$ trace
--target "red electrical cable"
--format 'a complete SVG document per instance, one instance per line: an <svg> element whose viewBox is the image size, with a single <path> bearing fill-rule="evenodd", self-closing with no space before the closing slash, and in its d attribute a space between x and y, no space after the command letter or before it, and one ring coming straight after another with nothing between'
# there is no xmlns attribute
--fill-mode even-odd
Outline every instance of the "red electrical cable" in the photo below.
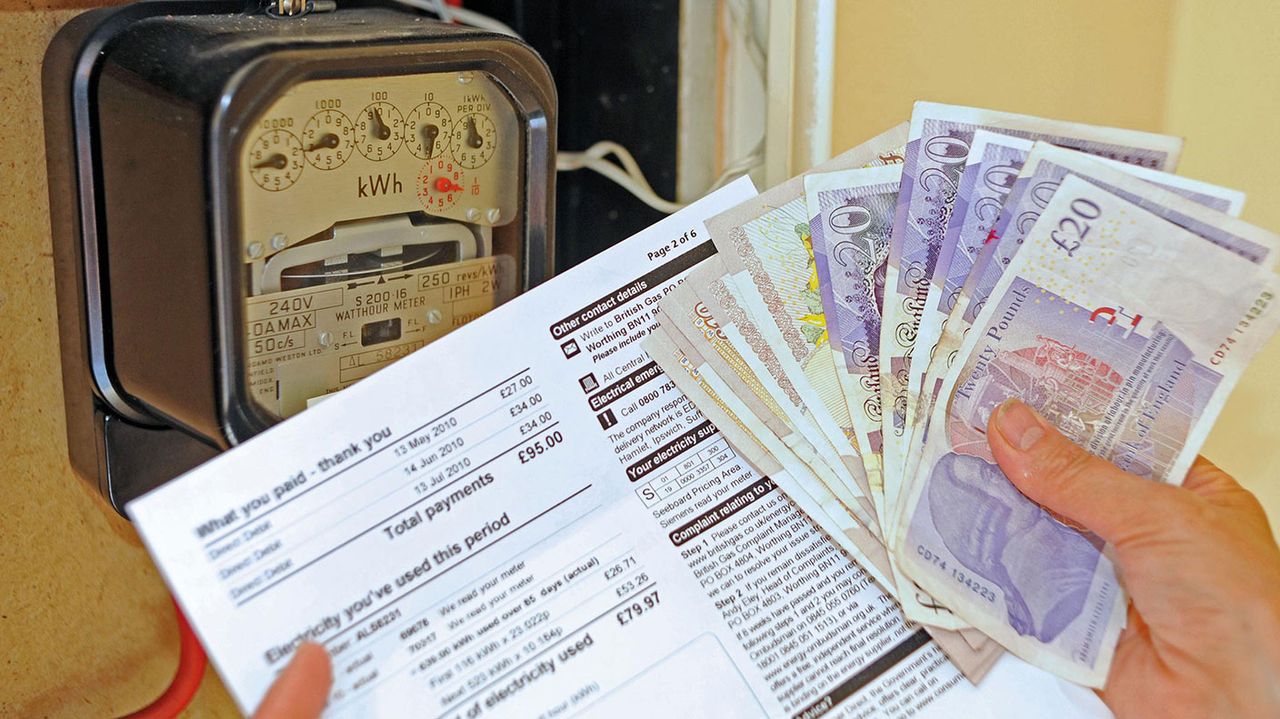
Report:
<svg viewBox="0 0 1280 719"><path fill-rule="evenodd" d="M122 719L172 719L188 706L195 694L204 676L207 660L203 649L175 600L174 605L179 630L180 652L177 670L168 688L151 704L137 711L127 715Z"/></svg>

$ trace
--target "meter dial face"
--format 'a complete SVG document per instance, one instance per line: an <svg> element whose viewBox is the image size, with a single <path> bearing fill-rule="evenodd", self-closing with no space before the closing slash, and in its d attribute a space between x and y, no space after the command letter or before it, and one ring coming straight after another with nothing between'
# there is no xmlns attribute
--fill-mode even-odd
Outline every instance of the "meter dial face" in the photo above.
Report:
<svg viewBox="0 0 1280 719"><path fill-rule="evenodd" d="M413 109L406 120L405 127L405 136L407 145L414 156L424 160L431 160L444 155L449 145L453 127L452 120L448 112L439 102L423 102Z"/></svg>
<svg viewBox="0 0 1280 719"><path fill-rule="evenodd" d="M465 168L474 169L485 165L493 156L496 145L496 128L492 120L486 115L479 113L470 113L459 119L455 125L451 144L454 159Z"/></svg>
<svg viewBox="0 0 1280 719"><path fill-rule="evenodd" d="M356 140L357 148L366 158L375 161L390 159L400 147L403 141L404 122L401 113L392 104L385 102L375 102L364 108L356 122L357 136Z"/></svg>
<svg viewBox="0 0 1280 719"><path fill-rule="evenodd" d="M526 122L505 87L483 71L452 69L440 72L316 78L289 85L241 134L237 168L240 289L244 292L241 320L240 378L262 420L287 417L303 410L316 400L351 385L506 300L524 280L525 242L532 242L537 216L526 213L526 202L535 195L523 183L540 181L548 156L531 157L522 139Z"/></svg>
<svg viewBox="0 0 1280 719"><path fill-rule="evenodd" d="M441 212L455 206L464 194L481 192L478 183L469 180L466 172L459 164L450 159L444 157L426 162L418 179L418 196L424 208L429 212Z"/></svg>
<svg viewBox="0 0 1280 719"><path fill-rule="evenodd" d="M302 141L305 157L310 164L320 170L334 169L344 164L354 152L355 140L355 128L345 114L337 110L324 110L312 116L307 122L302 134Z"/></svg>
<svg viewBox="0 0 1280 719"><path fill-rule="evenodd" d="M299 178L304 168L303 147L298 138L291 132L281 129L267 130L253 140L249 154L250 174L255 183L262 188L269 191L280 191L291 187Z"/></svg>

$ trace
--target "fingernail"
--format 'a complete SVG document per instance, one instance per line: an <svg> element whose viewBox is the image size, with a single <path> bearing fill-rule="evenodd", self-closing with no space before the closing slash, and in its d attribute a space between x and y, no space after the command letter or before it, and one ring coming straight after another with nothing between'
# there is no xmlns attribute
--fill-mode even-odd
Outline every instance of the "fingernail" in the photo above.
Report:
<svg viewBox="0 0 1280 719"><path fill-rule="evenodd" d="M1009 444L1021 451L1027 451L1044 436L1045 432L1035 412L1020 400L1008 399L997 408L995 424L998 431Z"/></svg>

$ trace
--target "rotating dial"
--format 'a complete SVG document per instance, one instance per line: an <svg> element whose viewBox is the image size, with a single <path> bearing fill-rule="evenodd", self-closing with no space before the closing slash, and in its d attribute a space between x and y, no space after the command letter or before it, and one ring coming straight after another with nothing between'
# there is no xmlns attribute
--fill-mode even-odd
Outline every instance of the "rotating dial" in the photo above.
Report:
<svg viewBox="0 0 1280 719"><path fill-rule="evenodd" d="M464 169L453 160L442 157L426 162L418 179L418 197L427 213L438 214L453 208L464 194L479 194L480 190L479 184L470 180Z"/></svg>
<svg viewBox="0 0 1280 719"><path fill-rule="evenodd" d="M324 110L313 115L308 121L303 131L302 142L306 159L314 167L321 170L334 169L344 164L354 152L355 142L355 129L348 117L338 110Z"/></svg>
<svg viewBox="0 0 1280 719"><path fill-rule="evenodd" d="M282 191L292 186L299 178L305 166L303 158L303 146L297 137L291 132L281 129L267 130L254 139L248 154L248 164L251 177L258 186L269 191Z"/></svg>
<svg viewBox="0 0 1280 719"><path fill-rule="evenodd" d="M496 128L493 122L488 116L478 113L471 113L460 118L454 127L451 144L454 159L463 167L472 169L481 167L491 159L496 148Z"/></svg>
<svg viewBox="0 0 1280 719"><path fill-rule="evenodd" d="M424 160L431 160L444 155L449 145L453 127L452 120L448 112L439 102L424 102L415 107L406 119L405 126L406 144L414 156Z"/></svg>
<svg viewBox="0 0 1280 719"><path fill-rule="evenodd" d="M386 160L393 156L400 147L403 141L404 122L401 114L392 104L385 102L374 102L362 110L356 124L357 137L356 141L357 149L367 158L374 161Z"/></svg>

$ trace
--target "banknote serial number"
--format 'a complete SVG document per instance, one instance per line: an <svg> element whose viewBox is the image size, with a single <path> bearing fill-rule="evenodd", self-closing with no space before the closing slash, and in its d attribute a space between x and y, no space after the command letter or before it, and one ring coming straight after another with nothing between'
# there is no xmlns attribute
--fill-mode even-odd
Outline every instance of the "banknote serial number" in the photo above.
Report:
<svg viewBox="0 0 1280 719"><path fill-rule="evenodd" d="M965 571L950 564L947 560L921 545L917 545L917 554L927 562L931 563L945 574L949 574L953 580L971 590L974 594L994 604L996 600L995 592L976 579Z"/></svg>
<svg viewBox="0 0 1280 719"><path fill-rule="evenodd" d="M1222 341L1209 360L1211 365L1220 365L1225 362L1231 350L1238 341L1238 337L1244 334L1252 326L1253 322L1259 319L1274 299L1274 293L1264 290L1245 312L1244 316L1237 323L1231 334Z"/></svg>

